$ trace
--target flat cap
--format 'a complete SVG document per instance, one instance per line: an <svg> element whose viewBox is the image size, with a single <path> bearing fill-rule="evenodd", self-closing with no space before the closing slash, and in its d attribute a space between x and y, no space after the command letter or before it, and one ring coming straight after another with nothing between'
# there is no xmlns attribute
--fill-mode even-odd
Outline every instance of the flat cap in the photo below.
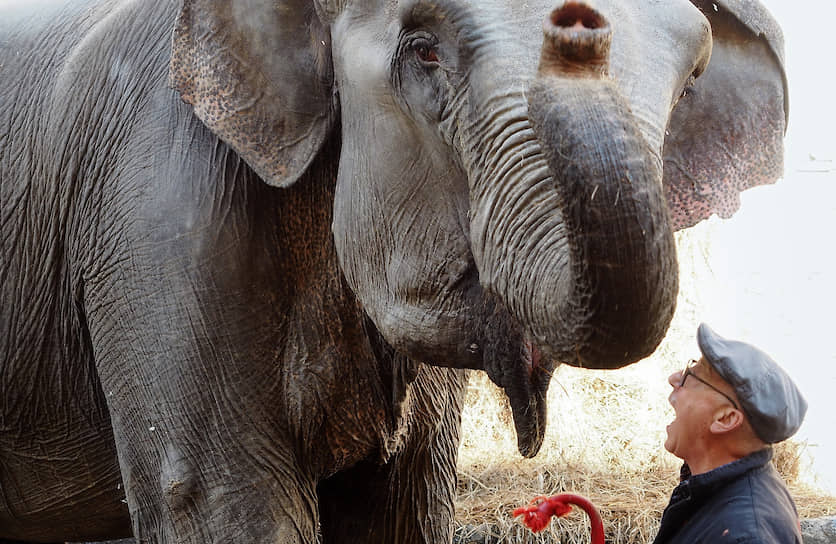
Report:
<svg viewBox="0 0 836 544"><path fill-rule="evenodd" d="M791 378L771 357L759 349L747 343L723 338L704 323L698 327L697 338L699 347L705 359L714 369L735 391L742 408L755 432L763 441L770 444L782 441L793 435L801 425L807 410L807 403Z"/></svg>

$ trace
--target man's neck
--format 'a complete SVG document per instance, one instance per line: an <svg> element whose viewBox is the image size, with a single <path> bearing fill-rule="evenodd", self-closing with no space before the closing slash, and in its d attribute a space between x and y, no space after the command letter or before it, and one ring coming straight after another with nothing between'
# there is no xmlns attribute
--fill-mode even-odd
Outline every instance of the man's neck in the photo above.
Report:
<svg viewBox="0 0 836 544"><path fill-rule="evenodd" d="M737 460L740 457L735 457L729 455L725 456L717 456L710 458L705 458L697 460L686 460L691 472L691 475L694 476L708 472L714 469Z"/></svg>
<svg viewBox="0 0 836 544"><path fill-rule="evenodd" d="M745 457L767 446L763 445L756 447L743 448L738 445L733 449L726 447L719 447L703 449L696 454L684 460L688 465L692 476L708 472L717 468Z"/></svg>

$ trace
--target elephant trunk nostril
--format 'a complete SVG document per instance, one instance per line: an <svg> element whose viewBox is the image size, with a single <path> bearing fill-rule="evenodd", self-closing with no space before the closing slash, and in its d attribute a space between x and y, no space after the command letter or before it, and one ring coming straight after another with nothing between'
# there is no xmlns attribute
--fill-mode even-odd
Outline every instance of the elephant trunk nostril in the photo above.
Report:
<svg viewBox="0 0 836 544"><path fill-rule="evenodd" d="M606 22L602 16L594 10L583 4L569 2L562 7L556 9L551 13L550 20L553 25L560 28L583 29L592 29L592 30L606 26Z"/></svg>
<svg viewBox="0 0 836 544"><path fill-rule="evenodd" d="M597 11L582 3L570 1L552 11L544 23L544 40L538 72L541 76L550 75L569 77L578 77L601 78L607 75L612 31L606 19Z"/></svg>

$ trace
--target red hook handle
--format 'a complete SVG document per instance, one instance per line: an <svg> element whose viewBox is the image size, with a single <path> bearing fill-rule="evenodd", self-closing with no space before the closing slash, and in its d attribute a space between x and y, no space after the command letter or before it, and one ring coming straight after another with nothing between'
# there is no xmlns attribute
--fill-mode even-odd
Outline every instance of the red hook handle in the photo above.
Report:
<svg viewBox="0 0 836 544"><path fill-rule="evenodd" d="M542 531L549 523L552 516L559 517L566 515L572 510L571 504L579 506L586 512L590 519L591 527L591 544L605 544L602 520L597 510L591 502L582 496L566 493L550 497L540 496L536 497L525 507L520 507L513 510L513 517L523 516L522 522L534 532Z"/></svg>

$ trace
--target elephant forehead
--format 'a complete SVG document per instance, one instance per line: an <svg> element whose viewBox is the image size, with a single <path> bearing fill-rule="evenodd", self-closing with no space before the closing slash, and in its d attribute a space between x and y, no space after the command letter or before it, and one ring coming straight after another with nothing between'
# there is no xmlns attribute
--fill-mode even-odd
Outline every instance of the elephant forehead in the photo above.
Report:
<svg viewBox="0 0 836 544"><path fill-rule="evenodd" d="M663 103L658 116L668 116L672 93L678 96L679 88L695 69L702 68L710 52L711 32L709 22L689 0L670 0L662 2L649 2L645 0L586 0L584 3L602 13L614 32L610 62L610 74L621 86L632 103L634 96L652 95L643 102ZM459 26L468 28L469 32L462 34L478 42L479 46L496 54L487 56L491 63L507 62L513 65L517 77L533 76L536 72L543 38L543 26L551 11L560 4L551 0L534 0L515 2L502 2L478 0L449 0L432 3L443 13L449 13ZM415 10L426 2L410 2L399 11Z"/></svg>
<svg viewBox="0 0 836 544"><path fill-rule="evenodd" d="M710 32L708 25L697 8L689 0L669 0L662 2L649 2L645 0L585 0L583 3L601 13L613 29L613 47L621 46L627 48L628 44L652 43L657 44L670 40L682 48L694 45L703 39L703 34ZM467 5L474 17L499 21L517 37L524 50L530 52L531 63L535 63L539 56L543 25L550 13L562 3L551 0L534 0L515 2L492 3L491 8L487 10L482 0L459 0L461 4ZM665 51L654 51L657 56Z"/></svg>

